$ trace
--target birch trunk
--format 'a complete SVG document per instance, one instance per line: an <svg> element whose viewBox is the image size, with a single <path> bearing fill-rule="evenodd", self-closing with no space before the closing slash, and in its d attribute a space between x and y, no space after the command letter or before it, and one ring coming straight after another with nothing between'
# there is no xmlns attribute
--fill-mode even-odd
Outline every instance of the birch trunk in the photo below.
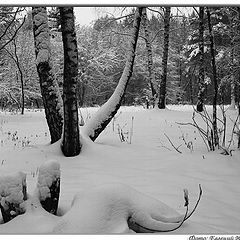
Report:
<svg viewBox="0 0 240 240"><path fill-rule="evenodd" d="M164 24L164 46L162 62L162 69L163 73L162 73L160 85L159 90L159 95L158 108L161 109L165 109L166 105L166 91L167 73L167 66L168 58L169 40L169 36L170 22L170 18L171 8L169 7L165 7Z"/></svg>
<svg viewBox="0 0 240 240"><path fill-rule="evenodd" d="M96 139L106 127L112 119L117 112L121 105L129 80L132 75L133 67L135 56L135 51L139 32L140 24L142 13L142 7L137 7L134 18L133 29L132 35L130 41L129 40L130 45L126 63L122 75L116 88L114 92L110 98L98 111L90 120L90 121L85 124L84 130L84 134L89 137L93 141L97 140Z"/></svg>
<svg viewBox="0 0 240 240"><path fill-rule="evenodd" d="M199 57L200 55L199 64L199 80L198 84L199 88L198 95L198 99L197 103L196 108L198 112L202 112L203 110L203 105L204 99L203 101L204 95L204 89L205 91L204 82L204 7L199 7Z"/></svg>
<svg viewBox="0 0 240 240"><path fill-rule="evenodd" d="M80 153L81 149L80 137L78 119L77 89L78 71L78 53L76 36L74 18L73 7L60 7L61 26L64 52L64 69L63 92L64 116L64 127L62 147L62 151L65 156L69 157L78 155Z"/></svg>
<svg viewBox="0 0 240 240"><path fill-rule="evenodd" d="M43 103L45 110L46 119L48 124L49 129L51 138L51 144L57 141L61 138L62 132L63 120L62 99L60 93L58 84L54 72L53 74L50 46L50 39L47 14L46 7L33 7L32 10L33 26L33 30L35 46L36 59L37 69L40 81L40 85Z"/></svg>

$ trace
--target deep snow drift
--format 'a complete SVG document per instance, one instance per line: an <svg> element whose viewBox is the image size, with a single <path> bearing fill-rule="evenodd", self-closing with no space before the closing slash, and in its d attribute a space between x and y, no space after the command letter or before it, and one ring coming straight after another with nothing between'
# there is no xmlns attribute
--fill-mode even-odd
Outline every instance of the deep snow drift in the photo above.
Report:
<svg viewBox="0 0 240 240"><path fill-rule="evenodd" d="M179 229L171 233L200 234L226 233L230 234L239 233L240 214L240 152L236 148L236 138L234 142L232 156L221 155L221 151L208 152L196 129L190 126L180 126L175 122L191 122L192 106L169 106L169 110L147 110L140 107L121 107L117 115L107 128L94 143L83 138L83 149L79 156L72 158L65 158L60 151L59 143L49 145L50 139L43 111L28 111L24 116L0 112L0 176L21 171L27 173L27 189L29 194L33 193L36 187L38 174L40 165L47 160L55 160L60 164L61 172L61 187L59 207L59 215L64 215L65 219L49 214L41 208L37 200L26 201L26 213L17 217L6 224L0 224L0 233L46 233L51 232L60 233L113 232L128 232L126 222L122 222L123 217L113 218L98 203L108 202L104 197L102 202L98 199L97 188L102 185L123 183L166 204L180 213L184 213L183 189L188 188L191 208L194 204L198 196L198 184L202 185L203 195L199 206L191 218ZM81 213L73 209L69 211L74 195L79 192L81 193L74 199L81 199L87 208L81 209ZM228 110L227 115L229 132L231 131L232 121L237 115L236 111ZM96 112L96 108L81 109L85 121ZM175 151L167 139L164 133L169 137L176 147L180 145L181 154ZM99 212L103 217L105 222L102 226L98 220ZM124 135L126 142L120 142L120 132ZM191 144L192 148L187 148L182 137L186 142ZM128 196L128 191L121 194ZM131 144L128 143L131 134ZM108 227L101 229L103 225Z"/></svg>

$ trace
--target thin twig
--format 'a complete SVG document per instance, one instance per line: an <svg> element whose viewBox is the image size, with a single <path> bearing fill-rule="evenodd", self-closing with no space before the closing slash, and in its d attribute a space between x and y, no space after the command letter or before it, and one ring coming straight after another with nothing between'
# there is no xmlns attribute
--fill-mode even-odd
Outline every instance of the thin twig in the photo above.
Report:
<svg viewBox="0 0 240 240"><path fill-rule="evenodd" d="M174 145L168 136L164 133L165 136L168 140L172 146L178 153L182 154L182 152L178 149L181 145L177 147L174 146Z"/></svg>

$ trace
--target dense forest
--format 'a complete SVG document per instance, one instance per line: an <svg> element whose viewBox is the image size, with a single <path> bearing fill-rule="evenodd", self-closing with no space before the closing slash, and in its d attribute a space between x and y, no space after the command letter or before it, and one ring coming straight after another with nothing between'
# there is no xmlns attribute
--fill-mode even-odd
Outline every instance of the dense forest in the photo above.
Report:
<svg viewBox="0 0 240 240"><path fill-rule="evenodd" d="M240 7L205 7L199 8L189 7L187 11L180 7L162 7L147 7L143 13L135 56L136 55L132 77L128 84L122 105L143 105L147 107L151 106L161 90L166 96L166 104L197 104L200 94L205 104L212 104L215 89L214 80L214 74L216 75L217 87L217 103L230 104L234 107L239 97L239 68ZM80 106L87 106L102 105L112 94L124 69L135 9L128 7L122 9L121 16L104 15L98 19L90 26L76 25L76 31L78 50L78 60L79 66L77 84L77 98ZM34 107L43 107L35 59L35 52L31 8L1 7L0 12L1 23L0 50L0 100L2 109L20 109ZM61 91L63 84L63 70L64 66L60 14L58 7L48 7L47 11L51 38L52 67ZM214 55L216 70L214 73L212 66L212 54ZM213 52L211 52L211 33L213 38ZM209 31L209 20L213 31ZM169 24L166 29L166 20ZM161 80L165 77L165 81Z"/></svg>

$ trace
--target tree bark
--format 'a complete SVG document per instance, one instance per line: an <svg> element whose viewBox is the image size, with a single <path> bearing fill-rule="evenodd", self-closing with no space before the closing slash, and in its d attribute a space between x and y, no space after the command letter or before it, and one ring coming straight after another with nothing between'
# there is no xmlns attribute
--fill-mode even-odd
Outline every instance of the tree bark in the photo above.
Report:
<svg viewBox="0 0 240 240"><path fill-rule="evenodd" d="M142 7L137 7L135 12L132 35L129 43L130 45L127 59L122 75L116 88L114 92L110 98L98 111L90 120L90 121L85 124L84 129L84 134L89 137L93 142L98 137L115 115L120 107L129 81L132 75L133 67L135 57L135 53L139 31L141 18L142 14Z"/></svg>
<svg viewBox="0 0 240 240"><path fill-rule="evenodd" d="M33 7L32 10L33 24L33 28L35 47L36 59L37 69L40 81L40 85L43 102L46 117L50 133L51 139L51 143L58 141L61 137L62 133L63 119L63 105L57 81L52 69L52 64L50 46L50 38L49 31L47 14L46 7Z"/></svg>
<svg viewBox="0 0 240 240"><path fill-rule="evenodd" d="M149 82L152 95L152 98L155 99L156 97L157 92L156 89L156 83L154 74L153 63L152 48L149 37L149 26L146 12L146 8L144 7L142 11L142 24L144 29L145 35L145 40L147 52L147 56L148 62L147 60L148 76L148 80Z"/></svg>
<svg viewBox="0 0 240 240"><path fill-rule="evenodd" d="M170 18L171 8L169 7L165 7L164 24L164 46L162 62L162 70L163 72L161 76L161 80L159 88L159 95L158 108L161 109L165 109L166 105L166 91L167 73L167 66L168 58L169 40L169 36L170 22Z"/></svg>
<svg viewBox="0 0 240 240"><path fill-rule="evenodd" d="M196 108L198 112L202 112L203 111L204 93L205 88L204 85L204 7L199 7L199 58L200 56L199 63L199 79L198 84L199 88L198 95L198 99L197 103Z"/></svg>
<svg viewBox="0 0 240 240"><path fill-rule="evenodd" d="M78 69L78 55L76 35L75 29L74 18L73 7L60 7L61 26L64 52L64 68L63 91L64 115L64 127L62 147L62 151L64 155L68 157L75 156L79 154L81 149L80 137L78 121L78 114L77 91Z"/></svg>
<svg viewBox="0 0 240 240"><path fill-rule="evenodd" d="M218 132L217 129L217 101L218 89L217 76L215 58L215 51L213 35L212 30L211 19L210 12L209 8L207 8L208 26L209 30L210 44L211 57L212 67L212 75L214 90L213 101L212 106L213 104L213 128L214 144L215 146L219 146Z"/></svg>

